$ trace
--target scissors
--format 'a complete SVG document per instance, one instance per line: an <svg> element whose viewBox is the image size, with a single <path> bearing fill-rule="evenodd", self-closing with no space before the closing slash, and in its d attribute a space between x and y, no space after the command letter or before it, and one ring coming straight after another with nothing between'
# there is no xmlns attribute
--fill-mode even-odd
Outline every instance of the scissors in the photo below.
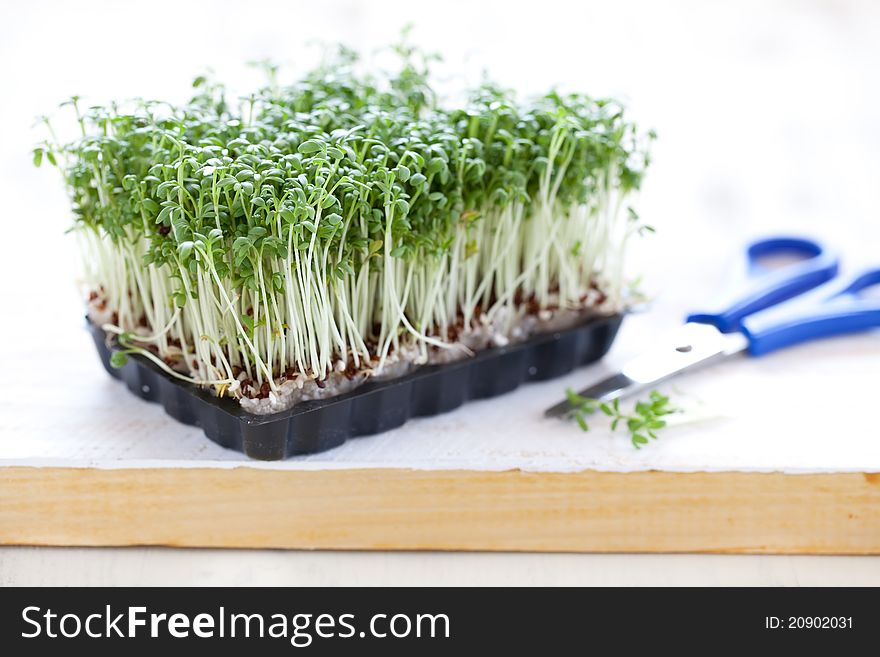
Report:
<svg viewBox="0 0 880 657"><path fill-rule="evenodd" d="M722 361L743 353L758 357L809 340L861 331L880 326L880 300L860 296L863 290L880 283L880 268L869 269L849 278L838 277L840 258L819 242L805 237L786 236L761 239L750 243L733 277L731 289L700 311L689 314L683 327L667 341L626 363L619 372L579 392L580 396L606 402L640 392L679 374ZM547 417L565 416L573 409L567 400L544 411ZM784 258L790 262L776 268L767 267L766 262Z"/></svg>

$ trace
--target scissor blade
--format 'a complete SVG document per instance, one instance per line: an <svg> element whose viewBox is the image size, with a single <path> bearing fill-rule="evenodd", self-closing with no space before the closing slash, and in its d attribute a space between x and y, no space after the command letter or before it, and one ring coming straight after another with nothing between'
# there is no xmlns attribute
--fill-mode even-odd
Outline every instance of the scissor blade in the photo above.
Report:
<svg viewBox="0 0 880 657"><path fill-rule="evenodd" d="M622 396L637 383L621 372L606 378L593 385L578 392L581 397L603 401L609 401ZM562 417L569 413L573 408L569 400L565 400L545 410L545 417Z"/></svg>
<svg viewBox="0 0 880 657"><path fill-rule="evenodd" d="M721 360L744 351L748 345L745 337L738 333L723 334L709 324L687 323L672 336L653 349L626 363L621 371L579 392L580 396L605 402L631 395L656 385L686 370L693 370ZM573 409L571 403L567 399L544 411L546 417L558 417L566 415Z"/></svg>

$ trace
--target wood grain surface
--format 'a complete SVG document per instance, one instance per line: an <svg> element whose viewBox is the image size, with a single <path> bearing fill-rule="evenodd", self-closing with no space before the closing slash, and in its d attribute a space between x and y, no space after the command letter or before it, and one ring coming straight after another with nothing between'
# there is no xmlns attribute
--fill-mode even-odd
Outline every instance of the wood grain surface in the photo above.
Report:
<svg viewBox="0 0 880 657"><path fill-rule="evenodd" d="M242 467L233 469L105 469L5 467L0 475L0 543L44 545L155 545L221 547L523 551L880 554L880 476L867 474L693 473L557 473L437 471L374 469L305 471L268 471Z"/></svg>

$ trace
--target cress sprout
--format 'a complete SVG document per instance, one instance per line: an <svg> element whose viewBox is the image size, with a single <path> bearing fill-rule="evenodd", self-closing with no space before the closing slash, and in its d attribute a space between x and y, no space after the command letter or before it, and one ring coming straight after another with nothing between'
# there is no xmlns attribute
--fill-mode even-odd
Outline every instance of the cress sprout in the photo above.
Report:
<svg viewBox="0 0 880 657"><path fill-rule="evenodd" d="M484 83L459 107L444 107L428 85L427 58L410 48L398 48L404 62L398 74L381 77L355 74L356 56L347 50L289 87L279 85L276 68L269 65L270 85L237 102L218 84L198 77L195 98L181 106L150 102L84 108L77 97L69 101L81 131L77 140L61 145L53 135L34 151L35 164L45 160L60 167L69 190L90 288L90 318L114 336L126 352L144 355L174 375L243 400L269 400L268 411L337 383L401 371L401 366L459 357L477 348L526 337L564 314L580 317L619 310L625 288L623 258L627 240L644 227L627 204L647 165L646 141L617 102L554 92L524 102L500 87Z"/></svg>

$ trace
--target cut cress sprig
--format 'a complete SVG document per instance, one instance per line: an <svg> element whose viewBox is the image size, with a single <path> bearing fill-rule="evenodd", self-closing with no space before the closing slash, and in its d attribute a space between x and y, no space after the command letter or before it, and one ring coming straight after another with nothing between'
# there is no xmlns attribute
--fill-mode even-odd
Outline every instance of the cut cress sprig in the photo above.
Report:
<svg viewBox="0 0 880 657"><path fill-rule="evenodd" d="M631 415L620 410L619 398L607 403L581 396L571 389L566 389L566 396L572 409L571 414L584 432L590 430L585 417L599 411L612 418L610 427L613 432L622 424L629 432L632 444L638 449L649 442L648 438L657 439L656 432L666 426L666 420L660 419L681 410L671 406L669 398L655 390L650 392L648 400L636 402Z"/></svg>
<svg viewBox="0 0 880 657"><path fill-rule="evenodd" d="M621 308L624 288L622 256L627 240L642 227L626 201L639 186L648 159L643 138L616 102L554 92L524 103L493 84L480 86L463 107L443 108L428 85L427 58L404 46L400 73L383 80L354 74L355 56L348 50L289 87L280 86L272 66L270 84L236 104L222 86L197 78L195 97L182 107L147 101L83 109L77 97L69 102L81 130L79 139L61 146L53 134L35 150L35 164L47 160L61 169L72 198L76 232L83 245L93 321L116 334L127 352L142 354L178 376L240 398L268 398L274 403L285 382L322 384L334 378L381 374L392 363L420 363L485 345L473 336L488 335L497 343L523 336L526 318Z"/></svg>

